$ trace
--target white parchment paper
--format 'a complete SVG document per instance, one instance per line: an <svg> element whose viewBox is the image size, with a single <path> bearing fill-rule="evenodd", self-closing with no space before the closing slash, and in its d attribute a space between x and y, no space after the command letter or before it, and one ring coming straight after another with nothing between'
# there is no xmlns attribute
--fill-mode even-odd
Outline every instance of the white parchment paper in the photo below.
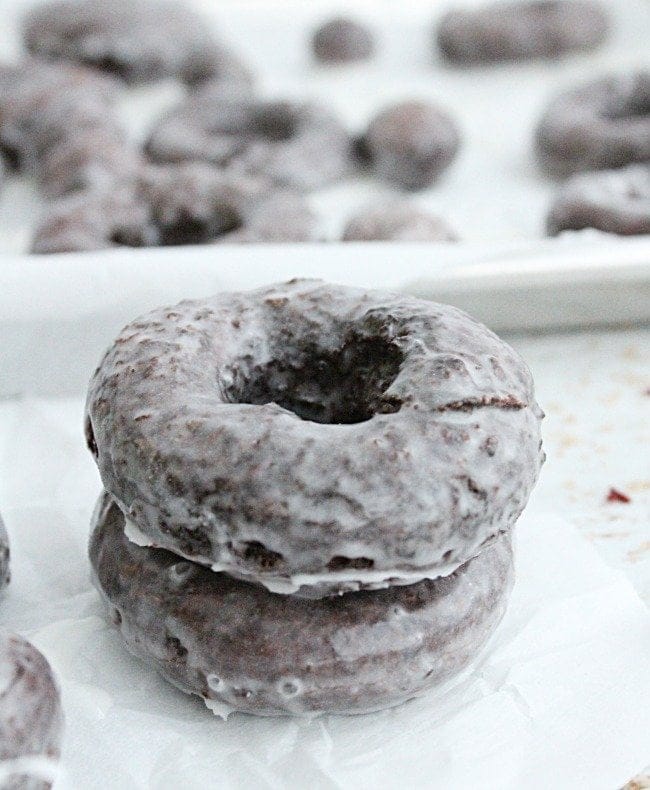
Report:
<svg viewBox="0 0 650 790"><path fill-rule="evenodd" d="M226 722L214 717L201 703L174 690L124 650L118 635L106 622L89 579L86 547L89 517L100 484L81 437L81 399L38 400L28 399L0 402L0 505L13 541L13 581L0 606L0 625L26 634L46 654L60 678L67 721L62 769L56 789L109 790L188 788L455 788L576 788L613 790L645 766L650 751L650 614L623 575L605 566L591 546L562 519L532 511L522 518L517 531L517 581L506 618L475 669L441 694L434 693L387 712L358 717L326 717L314 720L262 719L235 714Z"/></svg>

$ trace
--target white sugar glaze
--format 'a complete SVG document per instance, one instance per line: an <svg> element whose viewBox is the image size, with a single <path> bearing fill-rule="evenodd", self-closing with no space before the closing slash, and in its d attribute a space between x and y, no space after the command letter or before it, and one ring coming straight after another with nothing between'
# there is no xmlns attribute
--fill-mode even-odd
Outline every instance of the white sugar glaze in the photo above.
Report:
<svg viewBox="0 0 650 790"><path fill-rule="evenodd" d="M362 590L381 589L395 585L406 585L416 583L425 579L433 579L449 575L459 567L459 562L408 572L398 569L378 571L360 569L314 573L297 573L283 577L256 571L253 575L233 570L234 556L231 561L213 562L208 557L191 556L178 552L179 556L208 567L215 572L226 572L233 576L242 580L260 584L275 594L299 594L304 597L317 597L319 591L325 592L334 589L339 593ZM140 529L131 519L125 518L125 535L129 541L140 547L161 547ZM223 547L224 557L228 556L227 548Z"/></svg>
<svg viewBox="0 0 650 790"><path fill-rule="evenodd" d="M94 519L89 551L96 585L129 650L147 662L179 689L202 697L217 715L226 716L233 710L265 715L287 714L305 716L326 712L358 713L390 707L450 680L474 660L503 614L514 574L509 535L505 535L449 577L381 590L308 600L295 596L281 596L195 564L193 573L175 574L178 558L168 551L139 547L125 538L123 514L106 493Z"/></svg>

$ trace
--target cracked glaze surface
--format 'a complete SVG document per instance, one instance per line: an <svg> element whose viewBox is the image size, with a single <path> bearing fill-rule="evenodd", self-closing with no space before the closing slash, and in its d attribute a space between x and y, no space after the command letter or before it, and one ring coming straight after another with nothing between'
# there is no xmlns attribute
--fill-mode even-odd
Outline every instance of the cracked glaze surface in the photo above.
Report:
<svg viewBox="0 0 650 790"><path fill-rule="evenodd" d="M0 785L8 790L41 790L50 787L49 783L29 773L10 773L12 764L29 771L30 761L20 759L42 757L53 761L59 758L63 720L58 688L47 660L28 642L15 634L1 634L0 639Z"/></svg>
<svg viewBox="0 0 650 790"><path fill-rule="evenodd" d="M312 601L278 595L179 559L171 552L135 546L124 537L124 517L108 495L103 494L95 512L90 552L96 583L129 650L156 668L164 677L185 692L200 695L214 712L225 716L234 709L259 714L359 713L397 704L453 677L474 659L502 617L514 575L509 535L503 537L449 577L380 591L354 593Z"/></svg>
<svg viewBox="0 0 650 790"><path fill-rule="evenodd" d="M514 524L527 501L543 459L540 435L541 412L535 401L530 373L518 355L494 334L457 309L401 295L332 286L316 281L296 281L246 293L228 293L157 310L127 326L106 354L91 382L87 402L86 433L104 484L137 529L154 544L278 591L312 595L413 581L449 573Z"/></svg>

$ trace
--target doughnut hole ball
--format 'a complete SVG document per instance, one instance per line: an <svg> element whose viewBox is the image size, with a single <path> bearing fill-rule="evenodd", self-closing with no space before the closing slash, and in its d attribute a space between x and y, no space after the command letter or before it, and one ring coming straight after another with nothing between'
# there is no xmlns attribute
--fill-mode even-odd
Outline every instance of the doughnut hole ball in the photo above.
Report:
<svg viewBox="0 0 650 790"><path fill-rule="evenodd" d="M457 125L448 113L433 104L424 101L412 100L392 105L382 110L371 121L358 146L370 169L380 178L408 191L416 191L428 188L437 181L455 158L460 147L461 139Z"/></svg>
<svg viewBox="0 0 650 790"><path fill-rule="evenodd" d="M349 18L339 17L326 22L316 29L313 35L311 45L314 58L319 62L328 64L345 63L367 60L373 56L375 51L375 42L372 34L365 26Z"/></svg>

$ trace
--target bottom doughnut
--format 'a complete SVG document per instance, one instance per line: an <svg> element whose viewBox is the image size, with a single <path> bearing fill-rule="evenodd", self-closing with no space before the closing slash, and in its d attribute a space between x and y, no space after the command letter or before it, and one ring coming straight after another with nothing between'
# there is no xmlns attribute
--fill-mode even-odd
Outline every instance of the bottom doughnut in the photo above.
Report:
<svg viewBox="0 0 650 790"><path fill-rule="evenodd" d="M448 577L374 591L364 591L314 600L277 594L188 562L165 550L136 546L124 536L124 516L106 493L100 499L94 515L89 551L95 582L130 652L147 662L182 691L201 696L208 707L221 716L236 710L262 715L338 713L361 713L393 706L451 678L469 664L491 635L504 613L514 574L510 537L506 534Z"/></svg>

